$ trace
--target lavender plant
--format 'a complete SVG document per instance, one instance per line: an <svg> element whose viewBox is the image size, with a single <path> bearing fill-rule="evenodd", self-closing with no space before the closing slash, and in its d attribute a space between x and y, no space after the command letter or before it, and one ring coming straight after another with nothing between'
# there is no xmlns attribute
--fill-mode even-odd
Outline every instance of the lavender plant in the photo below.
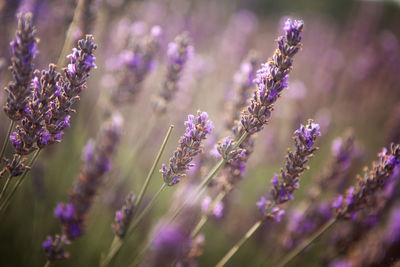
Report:
<svg viewBox="0 0 400 267"><path fill-rule="evenodd" d="M127 197L124 204L121 209L116 212L115 215L114 221L112 225L112 228L114 232L118 237L122 238L126 233L128 227L132 218L133 208L134 210L135 206L136 199L132 193L130 193Z"/></svg>
<svg viewBox="0 0 400 267"><path fill-rule="evenodd" d="M162 34L162 30L160 26L153 26L150 33L146 36L133 38L131 46L133 48L122 51L120 55L120 59L122 62L121 76L116 90L112 94L111 98L115 104L135 101L139 92L140 92L144 81L150 72L154 69L155 61L155 56L159 48L160 36Z"/></svg>
<svg viewBox="0 0 400 267"><path fill-rule="evenodd" d="M254 94L249 107L241 113L241 122L245 131L252 133L259 132L268 121L271 115L272 108L274 103L280 95L283 90L288 87L288 75L292 69L293 59L294 55L300 50L301 44L303 25L302 21L288 19L285 24L284 29L284 36L278 37L278 48L271 59L267 63L263 64L261 69L257 71L257 75L255 81L257 85L257 90Z"/></svg>
<svg viewBox="0 0 400 267"><path fill-rule="evenodd" d="M194 166L191 162L195 156L202 152L202 141L206 139L213 129L213 123L208 118L208 114L205 112L198 111L197 116L191 115L188 116L188 120L185 122L186 130L185 134L180 138L179 142L180 144L169 161L168 168L164 163L162 166L161 173L164 181L168 186L172 186L180 182L181 178L185 176L185 171Z"/></svg>
<svg viewBox="0 0 400 267"><path fill-rule="evenodd" d="M111 161L120 141L122 126L122 118L119 114L115 114L104 126L96 142L90 140L85 148L84 155L85 163L80 172L77 181L69 195L69 201L66 203L59 203L54 211L54 215L59 219L63 229L63 233L70 239L78 238L84 234L84 227L88 211L92 205L93 199L99 187L103 181L104 174L110 170Z"/></svg>
<svg viewBox="0 0 400 267"><path fill-rule="evenodd" d="M7 98L4 110L9 118L14 121L18 121L24 117L25 117L25 107L28 103L32 91L30 87L31 81L33 77L34 67L33 61L38 53L37 45L39 41L36 28L33 24L31 13L18 14L18 27L15 38L10 44L12 52L12 59L11 57L12 64L10 68L13 77L13 81L10 82L5 89L7 94Z"/></svg>
<svg viewBox="0 0 400 267"><path fill-rule="evenodd" d="M165 111L167 107L168 101L169 103L176 93L178 89L178 82L187 60L191 58L193 54L193 46L191 46L189 37L187 33L183 33L175 38L174 42L169 43L168 48L168 64L166 76L165 80L158 94L153 101L154 109L156 113L161 113Z"/></svg>
<svg viewBox="0 0 400 267"><path fill-rule="evenodd" d="M37 70L30 86L32 91L24 109L25 116L16 127L16 131L9 137L14 147L15 153L13 160L6 160L6 165L1 173L9 172L9 176L5 185L0 195L0 200L7 189L11 179L15 174L22 175L0 208L1 211L7 206L11 198L21 183L29 168L24 163L25 160L21 159L21 155L26 155L36 151L29 165L33 164L42 148L53 143L60 142L65 128L70 126L69 122L70 114L76 112L71 106L79 99L79 95L86 87L86 83L89 76L90 70L97 66L94 64L95 58L93 54L97 47L93 40L93 36L87 35L85 40L78 41L78 49L74 48L72 54L68 56L70 59L70 64L64 70L65 78L55 71L55 65L50 64L48 71L42 71L41 76Z"/></svg>
<svg viewBox="0 0 400 267"><path fill-rule="evenodd" d="M375 194L376 194L386 186L388 181L392 174L394 169L400 162L400 145L396 145L392 144L390 150L383 148L382 152L378 154L380 160L372 163L372 169L365 168L365 172L364 177L358 176L356 177L357 181L356 185L349 187L344 195L339 195L332 204L332 206L336 211L336 216L329 221L318 231L301 245L286 256L279 266L283 266L289 263L313 242L334 225L337 221L341 220L354 218L360 210L370 208L374 204L371 200Z"/></svg>
<svg viewBox="0 0 400 267"><path fill-rule="evenodd" d="M319 125L312 122L312 120L309 120L305 127L303 124L299 129L295 131L293 137L295 144L296 150L294 153L288 150L286 158L285 170L281 169L281 173L279 176L275 174L271 181L273 187L270 192L269 199L263 196L257 205L262 215L262 218L254 224L238 243L236 243L228 253L218 262L216 266L220 267L224 266L239 249L257 230L263 222L273 219L279 222L281 221L281 216L286 212L278 206L290 200L293 200L293 193L299 186L300 179L301 175L306 168L305 164L306 164L317 148L313 146L318 136L322 135L319 131Z"/></svg>

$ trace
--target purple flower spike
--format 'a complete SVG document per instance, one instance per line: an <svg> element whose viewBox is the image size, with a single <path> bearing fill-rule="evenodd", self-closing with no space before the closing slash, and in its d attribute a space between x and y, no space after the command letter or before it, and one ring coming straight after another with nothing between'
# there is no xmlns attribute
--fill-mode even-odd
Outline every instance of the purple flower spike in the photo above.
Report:
<svg viewBox="0 0 400 267"><path fill-rule="evenodd" d="M202 141L206 139L213 129L213 123L208 118L207 113L198 111L197 116L191 115L188 116L188 120L185 122L186 130L184 134L179 141L180 144L169 161L169 168L163 163L161 170L162 176L165 183L170 186L174 185L180 181L180 178L186 176L185 172L194 165L192 163L193 157L202 152Z"/></svg>
<svg viewBox="0 0 400 267"><path fill-rule="evenodd" d="M66 246L70 244L70 243L66 236L64 235L55 235L54 239L50 236L48 236L46 240L42 243L42 246L45 252L47 259L51 262L59 260L68 259L70 255L66 250Z"/></svg>
<svg viewBox="0 0 400 267"><path fill-rule="evenodd" d="M153 26L149 34L142 36L137 36L132 42L132 46L130 46L119 55L119 66L117 75L118 81L117 89L112 92L112 101L116 104L131 103L135 101L143 87L143 83L149 74L155 67L155 57L159 49L160 43L160 37L162 33L162 30L160 26Z"/></svg>
<svg viewBox="0 0 400 267"><path fill-rule="evenodd" d="M155 98L153 102L154 112L160 113L166 110L168 104L173 98L178 90L178 83L186 63L193 55L193 48L190 40L187 33L183 33L177 36L174 41L169 44L167 53L168 57L168 64L166 78L163 85L158 94Z"/></svg>
<svg viewBox="0 0 400 267"><path fill-rule="evenodd" d="M275 174L270 183L273 187L270 192L269 198L262 197L260 201L256 203L263 216L263 220L273 219L279 222L285 211L276 206L294 199L293 195L295 190L299 188L300 177L307 168L305 165L313 155L312 153L318 148L312 148L309 144L310 140L314 144L316 137L320 135L319 130L319 125L314 123L311 119L306 126L302 125L301 124L300 129L296 130L293 136L296 149L294 153L289 150L287 152L285 169L281 169L281 175Z"/></svg>
<svg viewBox="0 0 400 267"><path fill-rule="evenodd" d="M312 122L310 119L306 126L302 125L295 132L293 137L295 141L296 151L293 153L289 151L286 160L286 170L282 170L280 178L279 180L276 174L270 183L274 186L271 192L273 200L278 204L288 201L293 199L293 193L299 186L300 176L306 168L305 166L312 154L317 148L312 148L317 136L320 136L319 125Z"/></svg>
<svg viewBox="0 0 400 267"><path fill-rule="evenodd" d="M29 101L29 98L32 92L30 85L33 77L34 68L33 61L38 53L37 46L39 40L37 37L37 31L33 24L32 13L27 13L18 15L18 27L15 38L10 44L12 51L12 64L10 68L13 78L13 80L9 83L5 89L7 96L7 98L4 110L8 117L12 120L17 121L25 117L25 109Z"/></svg>
<svg viewBox="0 0 400 267"><path fill-rule="evenodd" d="M241 122L245 130L250 133L254 133L262 130L264 125L267 124L272 112L273 105L279 97L281 92L288 86L288 75L292 68L293 60L293 56L300 50L301 44L301 35L303 28L303 23L300 21L293 21L288 18L284 28L285 34L278 39L278 48L272 58L267 63L263 64L261 69L257 71L257 75L254 81L258 89L251 100L251 104L243 112L241 118Z"/></svg>
<svg viewBox="0 0 400 267"><path fill-rule="evenodd" d="M378 154L379 161L373 162L371 170L365 169L365 173L363 177L359 176L357 178L357 183L349 188L343 197L339 196L337 200L332 204L335 209L337 218L341 218L350 219L357 215L357 211L364 209L373 207L374 197L377 193L383 189L385 189L390 182L390 178L394 171L395 167L400 164L400 145L392 144L389 151L387 148L383 148L382 152Z"/></svg>
<svg viewBox="0 0 400 267"><path fill-rule="evenodd" d="M54 212L55 216L59 218L62 225L64 234L70 239L78 238L84 234L84 227L87 214L91 206L98 187L100 186L103 181L104 174L109 170L111 160L117 148L121 135L122 119L119 114L114 114L103 126L95 142L90 141L84 150L84 154L85 163L80 172L78 179L69 195L69 202L65 204L59 204Z"/></svg>
<svg viewBox="0 0 400 267"><path fill-rule="evenodd" d="M115 234L121 238L125 235L130 223L133 210L135 207L136 197L131 193L130 193L125 200L125 202L121 209L117 211L112 226L112 228Z"/></svg>

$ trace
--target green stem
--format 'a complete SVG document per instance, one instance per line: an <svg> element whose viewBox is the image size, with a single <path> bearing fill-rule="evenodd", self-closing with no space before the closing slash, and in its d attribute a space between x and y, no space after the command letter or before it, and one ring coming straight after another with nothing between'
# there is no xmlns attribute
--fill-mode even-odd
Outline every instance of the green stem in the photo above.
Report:
<svg viewBox="0 0 400 267"><path fill-rule="evenodd" d="M168 130L166 135L163 141L160 149L147 176L138 196L136 201L134 210L132 212L132 218L134 217L136 212L142 201L144 195L147 189L150 182L152 176L158 164L162 154L165 148L174 126L172 125L171 125Z"/></svg>
<svg viewBox="0 0 400 267"><path fill-rule="evenodd" d="M9 137L11 133L14 126L15 122L14 120L11 120L7 134L3 143L2 150L1 148L0 161L3 158L7 145L9 141Z"/></svg>
<svg viewBox="0 0 400 267"><path fill-rule="evenodd" d="M288 264L300 254L315 241L324 233L330 229L337 221L337 220L336 216L329 221L307 240L294 250L290 253L276 266L281 267L282 267Z"/></svg>
<svg viewBox="0 0 400 267"><path fill-rule="evenodd" d="M164 151L169 138L172 132L174 126L172 124L168 130L163 142L150 170L149 171L135 203L135 206L131 216L134 217L142 201L144 195L147 189L151 179L162 155ZM112 260L116 255L122 246L123 244L123 240L116 236L113 241L111 245L110 249L106 257L101 260L100 266L107 266ZM133 229L138 225L140 221L144 216L146 212L150 210L151 206L164 188L165 188L166 184L163 184L159 190L146 207L137 219L135 224L130 226L127 231L126 236L128 236Z"/></svg>
<svg viewBox="0 0 400 267"><path fill-rule="evenodd" d="M168 186L164 183L153 197L149 203L148 204L135 221L135 223L131 225L130 226L127 231L126 235L124 239L128 239L129 237L133 232L142 220L144 217L151 209L163 190ZM117 254L121 248L123 244L123 239L122 239L115 237L112 244L108 254L107 255L101 262L100 266L105 267L103 266L108 266Z"/></svg>
<svg viewBox="0 0 400 267"><path fill-rule="evenodd" d="M216 265L216 267L220 267L224 266L239 249L258 229L262 224L262 220L260 220L256 222L240 240L231 248L228 252Z"/></svg>
<svg viewBox="0 0 400 267"><path fill-rule="evenodd" d="M45 263L44 267L49 267L50 265L51 264L49 260Z"/></svg>
<svg viewBox="0 0 400 267"><path fill-rule="evenodd" d="M30 169L26 169L23 174L19 177L17 181L14 185L11 192L7 197L4 202L0 207L0 216L2 212L3 213L10 203L11 199L15 193L19 186L20 186L29 170ZM28 165L31 168L34 164L36 160L40 153L41 149L38 149L33 156L31 160Z"/></svg>
<svg viewBox="0 0 400 267"><path fill-rule="evenodd" d="M1 193L0 194L0 201L1 201L11 181L11 177L12 178L10 174L9 174L7 178L6 182L3 188L2 189Z"/></svg>
<svg viewBox="0 0 400 267"><path fill-rule="evenodd" d="M148 204L140 214L135 221L135 223L128 228L126 236L127 236L128 239L129 237L133 232L139 224L146 214L150 211L153 206L155 202L163 191L167 186L167 184L163 183L163 184L155 194Z"/></svg>

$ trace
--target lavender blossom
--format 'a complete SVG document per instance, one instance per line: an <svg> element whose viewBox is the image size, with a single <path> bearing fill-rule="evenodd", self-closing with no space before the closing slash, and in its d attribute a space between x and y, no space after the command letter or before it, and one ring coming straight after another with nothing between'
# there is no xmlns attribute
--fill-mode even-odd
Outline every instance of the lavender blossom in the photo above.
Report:
<svg viewBox="0 0 400 267"><path fill-rule="evenodd" d="M166 110L167 104L173 98L175 94L178 89L178 83L183 70L187 60L191 58L193 54L193 46L190 45L190 40L187 33L183 33L175 38L174 42L169 43L168 48L168 62L166 78L163 85L158 94L155 98L154 103L154 108L155 112L160 113L164 112Z"/></svg>
<svg viewBox="0 0 400 267"><path fill-rule="evenodd" d="M122 117L118 114L114 114L106 123L101 130L95 146L93 147L92 156L87 158L87 160L82 168L78 177L78 181L73 188L69 195L69 203L59 203L54 212L55 216L59 218L62 225L64 234L70 239L78 238L84 234L84 227L87 215L88 212L91 206L98 187L103 181L104 174L110 170L110 163L119 143L121 135ZM85 154L89 153L85 150Z"/></svg>
<svg viewBox="0 0 400 267"><path fill-rule="evenodd" d="M278 48L272 58L267 63L263 64L261 69L257 71L257 75L254 81L257 86L257 91L255 92L250 105L247 109L242 112L241 122L246 131L250 133L254 133L260 131L270 118L273 105L280 95L283 90L288 87L288 82L289 72L291 71L293 62L293 56L300 50L301 46L300 42L302 37L301 33L303 29L303 22L295 20L288 19L285 24L284 30L285 34L278 39Z"/></svg>
<svg viewBox="0 0 400 267"><path fill-rule="evenodd" d="M141 91L144 81L148 75L154 68L155 63L154 58L159 48L160 37L162 30L160 26L154 26L151 30L150 34L136 39L139 39L133 41L133 49L125 50L120 54L120 60L122 64L121 74L117 88L112 94L112 100L115 104L135 101L139 92Z"/></svg>
<svg viewBox="0 0 400 267"><path fill-rule="evenodd" d="M396 145L392 144L390 150L390 151L384 147L382 152L378 154L380 161L372 163L372 170L365 169L364 177L358 176L356 185L348 188L345 195L339 195L332 205L336 212L338 218L354 218L357 211L367 208L371 205L371 198L378 192L388 184L388 181L393 172L394 168L400 163L400 145Z"/></svg>
<svg viewBox="0 0 400 267"><path fill-rule="evenodd" d="M68 259L70 256L69 252L66 251L66 246L70 244L70 242L65 235L55 235L54 239L50 236L48 236L46 240L42 243L42 246L45 252L47 259L51 262L59 260Z"/></svg>
<svg viewBox="0 0 400 267"><path fill-rule="evenodd" d="M22 155L30 154L38 148L42 148L46 145L55 142L54 138L50 135L45 126L45 114L51 109L54 102L59 95L61 90L60 82L62 81L61 74L56 71L56 67L54 64L50 64L48 70L43 70L41 74L38 70L34 73L34 77L31 84L32 95L25 107L24 113L25 117L21 121L20 125L17 125L16 130L10 137L10 140L14 147L16 153Z"/></svg>
<svg viewBox="0 0 400 267"><path fill-rule="evenodd" d="M44 143L49 143L60 142L63 134L63 130L67 127L70 127L69 121L71 116L75 111L72 106L75 102L79 100L79 95L86 87L87 80L90 75L90 71L94 68L96 68L94 61L96 59L93 54L97 47L92 36L86 34L86 38L78 41L78 48L74 48L72 54L67 56L70 60L68 67L64 69L65 79L61 80L59 84L61 88L59 92L56 95L56 99L50 104L51 108L47 112L45 116L46 135Z"/></svg>
<svg viewBox="0 0 400 267"><path fill-rule="evenodd" d="M236 148L236 142L232 141L232 140L229 136L225 138L223 142L219 142L217 149L219 153L222 157L227 163L231 163L236 160L240 160L238 159L246 157L246 150L241 148L240 147Z"/></svg>
<svg viewBox="0 0 400 267"><path fill-rule="evenodd" d="M187 252L190 248L190 240L185 232L182 228L175 224L167 224L157 229L151 248L151 257L148 262L143 265L146 266L161 266L170 265L187 254Z"/></svg>
<svg viewBox="0 0 400 267"><path fill-rule="evenodd" d="M188 116L188 119L185 123L186 127L186 131L184 135L180 138L179 142L180 144L169 161L169 169L164 163L160 171L165 182L168 186L172 186L179 182L181 178L185 176L185 173L187 169L193 166L191 163L193 157L202 152L202 141L206 139L208 134L210 134L214 126L212 122L208 120L208 116L206 112L202 112L198 111L197 116L191 115Z"/></svg>
<svg viewBox="0 0 400 267"><path fill-rule="evenodd" d="M296 150L294 153L288 150L286 159L285 170L281 168L281 175L275 174L271 181L273 187L271 190L269 199L263 197L261 202L258 202L257 205L262 214L267 218L273 218L278 220L280 215L282 215L282 210L275 206L277 204L281 204L293 199L293 193L299 186L300 176L307 167L305 165L313 155L313 152L317 150L317 148L313 146L317 136L322 135L319 131L319 125L312 122L312 120L309 120L305 127L303 124L299 129L294 132L293 138L295 142Z"/></svg>
<svg viewBox="0 0 400 267"><path fill-rule="evenodd" d="M331 266L337 266L337 262L342 262L343 266L347 266L351 267L356 266L393 266L392 263L399 259L398 249L400 245L400 226L399 222L400 218L400 209L397 207L392 210L390 214L389 219L385 225L364 235L362 239L349 251L345 257L335 261Z"/></svg>
<svg viewBox="0 0 400 267"><path fill-rule="evenodd" d="M131 218L133 210L135 207L136 198L131 192L127 197L124 204L121 209L116 212L113 224L112 223L112 228L114 232L117 236L121 238L125 235L129 225L132 218Z"/></svg>
<svg viewBox="0 0 400 267"><path fill-rule="evenodd" d="M30 84L33 76L34 67L33 62L38 52L37 47L39 40L37 37L37 30L33 25L31 13L27 13L18 15L18 27L15 39L10 44L13 55L11 59L12 63L10 69L14 80L8 84L5 90L8 95L4 110L8 117L12 120L17 121L21 119L25 116L24 111L29 99L31 92Z"/></svg>
<svg viewBox="0 0 400 267"><path fill-rule="evenodd" d="M214 205L211 206L212 202L212 200L210 196L206 196L203 201L201 205L202 212L208 215L209 213L213 215L217 218L221 218L223 215L224 206L223 202L219 202Z"/></svg>

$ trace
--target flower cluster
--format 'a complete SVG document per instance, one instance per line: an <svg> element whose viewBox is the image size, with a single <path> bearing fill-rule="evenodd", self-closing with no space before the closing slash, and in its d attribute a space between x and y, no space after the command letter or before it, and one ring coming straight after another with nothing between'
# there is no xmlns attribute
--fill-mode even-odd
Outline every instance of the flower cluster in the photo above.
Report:
<svg viewBox="0 0 400 267"><path fill-rule="evenodd" d="M100 133L96 143L89 142L85 152L85 163L80 172L77 182L69 195L69 203L59 203L54 212L55 216L58 217L63 227L64 234L70 239L74 239L79 237L84 234L84 224L86 219L87 213L91 206L98 187L102 183L104 174L110 169L110 162L117 148L121 136L122 118L119 114L115 114L106 123Z"/></svg>
<svg viewBox="0 0 400 267"><path fill-rule="evenodd" d="M379 162L373 162L371 170L366 169L365 172L364 177L358 176L356 185L349 187L344 195L339 195L332 204L333 208L336 210L338 218L354 218L356 212L371 205L371 199L378 191L386 186L394 169L400 162L400 145L396 145L392 144L390 150L384 147L382 152L378 154L379 158Z"/></svg>
<svg viewBox="0 0 400 267"><path fill-rule="evenodd" d="M10 43L12 51L12 65L10 69L13 77L13 81L9 83L5 89L7 95L7 99L4 110L8 117L12 120L17 121L21 119L25 116L25 108L29 101L31 93L30 84L33 76L34 68L33 61L38 53L37 46L39 40L37 37L37 30L33 25L31 13L27 13L18 15L18 27L15 39Z"/></svg>
<svg viewBox="0 0 400 267"><path fill-rule="evenodd" d="M216 217L216 218L220 218L223 216L224 204L223 202L213 203L212 204L212 200L210 196L206 196L203 201L201 206L202 212L208 215L210 213Z"/></svg>
<svg viewBox="0 0 400 267"><path fill-rule="evenodd" d="M144 36L141 36L132 41L132 48L122 51L120 55L120 60L122 65L121 74L116 90L112 94L111 98L115 104L127 102L132 102L136 100L138 94L143 86L143 83L149 73L153 70L155 65L154 58L159 48L160 37L162 33L162 30L160 26L153 26L150 33Z"/></svg>
<svg viewBox="0 0 400 267"><path fill-rule="evenodd" d="M211 132L214 126L212 122L208 118L208 114L205 112L198 111L197 116L191 115L188 116L188 120L185 122L186 130L185 134L180 138L179 142L180 144L169 161L169 168L164 163L161 170L162 176L165 183L170 186L174 185L180 181L181 177L186 176L185 171L194 165L190 163L194 157L202 151L202 141L206 139Z"/></svg>
<svg viewBox="0 0 400 267"><path fill-rule="evenodd" d="M70 255L68 251L66 251L66 246L70 244L70 242L65 235L55 235L54 239L50 236L48 236L46 240L42 243L42 246L45 252L47 259L51 262L59 260L67 259L71 256Z"/></svg>
<svg viewBox="0 0 400 267"><path fill-rule="evenodd" d="M25 117L17 127L15 132L9 137L17 154L25 155L30 153L38 148L42 148L49 144L60 142L65 128L69 126L70 114L76 112L71 106L79 99L79 95L86 87L86 83L91 69L97 66L94 64L95 58L93 54L97 46L93 41L93 37L87 34L86 39L79 40L78 45L78 49L74 48L72 54L68 56L70 60L68 68L64 69L65 78L58 73L57 74L55 65L50 64L48 70L41 73L36 72L31 84L32 91L32 95L24 110Z"/></svg>
<svg viewBox="0 0 400 267"><path fill-rule="evenodd" d="M126 197L125 202L121 209L121 210L116 211L114 221L112 225L112 228L114 232L118 237L122 238L126 233L128 227L131 220L133 210L135 207L136 197L131 193Z"/></svg>
<svg viewBox="0 0 400 267"><path fill-rule="evenodd" d="M48 131L45 124L45 117L51 109L61 92L61 88L60 84L62 80L61 74L56 71L56 67L54 64L50 64L48 70L43 70L41 74L36 70L31 85L32 95L25 107L24 113L25 117L21 121L20 125L16 126L16 130L10 137L11 143L12 143L17 154L24 155L29 154L38 148L42 148L46 145L60 139L58 136L52 137Z"/></svg>
<svg viewBox="0 0 400 267"><path fill-rule="evenodd" d="M236 142L232 141L232 139L228 136L221 142L219 142L217 149L219 153L222 157L227 163L231 163L234 161L240 160L246 157L246 150L236 146Z"/></svg>
<svg viewBox="0 0 400 267"><path fill-rule="evenodd" d="M190 40L187 33L183 33L175 38L174 42L169 43L168 48L168 64L166 77L163 85L159 92L154 101L154 110L158 113L165 111L168 102L173 98L175 94L178 89L178 83L183 70L186 63L193 55L194 50Z"/></svg>
<svg viewBox="0 0 400 267"><path fill-rule="evenodd" d="M299 50L301 46L300 42L302 37L303 23L302 21L287 19L284 29L285 34L278 39L278 48L270 61L262 65L261 69L257 71L257 75L254 81L257 86L257 90L254 94L249 107L242 112L241 122L247 132L252 133L260 131L267 122L270 117L273 105L284 89L288 87L288 75L292 68L293 61L293 57Z"/></svg>
<svg viewBox="0 0 400 267"><path fill-rule="evenodd" d="M273 187L270 192L270 199L268 200L264 197L257 204L261 212L267 218L271 217L276 219L276 215L272 214L275 213L280 216L282 212L275 207L276 204L281 204L290 200L293 200L293 193L299 186L300 176L307 167L305 165L312 156L314 151L318 149L313 146L317 137L321 135L319 129L319 125L309 120L305 126L301 125L299 129L295 131L293 137L296 149L294 153L288 150L286 158L285 169L281 169L281 175L275 174L271 181Z"/></svg>
<svg viewBox="0 0 400 267"><path fill-rule="evenodd" d="M63 79L60 85L61 89L57 95L56 100L51 105L51 109L46 114L45 119L46 129L47 129L50 142L56 142L60 141L63 134L63 129L69 126L70 115L76 111L71 106L79 99L79 95L86 87L87 80L92 69L97 67L94 62L96 59L93 54L97 47L97 46L94 42L93 36L86 34L86 38L78 41L78 48L73 48L73 53L68 56L70 62L64 70L65 79Z"/></svg>

